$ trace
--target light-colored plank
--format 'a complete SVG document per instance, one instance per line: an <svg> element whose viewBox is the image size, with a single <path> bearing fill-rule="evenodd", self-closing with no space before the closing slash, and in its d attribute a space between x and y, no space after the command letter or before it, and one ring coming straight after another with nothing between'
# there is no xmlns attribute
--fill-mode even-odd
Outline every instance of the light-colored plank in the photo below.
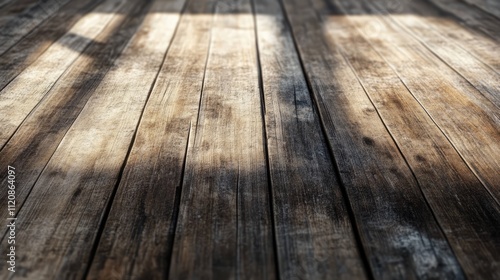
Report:
<svg viewBox="0 0 500 280"><path fill-rule="evenodd" d="M89 279L167 279L171 254L180 196L186 152L192 149L205 68L209 47L215 1L191 1L186 8L146 107L138 129L137 136L131 151L96 253L89 275Z"/></svg>
<svg viewBox="0 0 500 280"><path fill-rule="evenodd" d="M1 26L0 39L0 55L2 54L14 45L18 41L44 21L49 18L62 7L70 1L68 0L48 0L46 1L39 1L17 15L11 18Z"/></svg>
<svg viewBox="0 0 500 280"><path fill-rule="evenodd" d="M171 265L170 279L236 279L240 278L259 279L276 279L276 265L274 261L273 241L264 145L264 136L258 80L258 70L253 17L249 0L218 1L212 31L212 38L203 89L198 124L193 134L194 148L188 152Z"/></svg>
<svg viewBox="0 0 500 280"><path fill-rule="evenodd" d="M331 39L337 43L356 72L378 111L413 171L426 198L465 272L469 278L477 277L483 279L500 274L500 246L494 237L500 230L500 207L468 167L454 148L401 81L395 72L361 35L349 16L329 17L327 28ZM376 24L368 16L363 25ZM343 10L348 15L351 10ZM341 3L339 11L344 9ZM384 37L376 36L379 40ZM355 17L358 22L360 17ZM380 31L386 33L385 29Z"/></svg>
<svg viewBox="0 0 500 280"><path fill-rule="evenodd" d="M280 275L283 279L364 279L366 275L345 202L341 192L341 187L335 174L334 163L329 153L327 143L322 133L320 121L313 105L289 29L278 1L255 0L255 6L259 54L262 71L263 88L265 107L265 117L270 176L273 193L273 204Z"/></svg>
<svg viewBox="0 0 500 280"><path fill-rule="evenodd" d="M390 17L401 27L402 31L410 34L440 59L462 76L477 89L485 97L497 106L496 109L500 108L500 75L458 45L444 37L436 30L424 22L420 20L420 17L409 15L403 15L401 16L394 16ZM497 45L497 50L490 54L498 56L498 50L500 49L500 45ZM475 44L482 44L481 40ZM385 16L386 20L389 17Z"/></svg>
<svg viewBox="0 0 500 280"><path fill-rule="evenodd" d="M15 240L23 245L18 254L19 261L17 268L16 279L81 279L87 268L90 255L104 210L116 184L149 92L156 77L179 18L183 1L167 1L157 0L154 5L155 9L147 15L140 31L136 35L101 83L59 146L41 175L25 204L18 215L18 231ZM11 276L5 267L7 263L1 263L0 278L6 279Z"/></svg>
<svg viewBox="0 0 500 280"><path fill-rule="evenodd" d="M86 0L82 1L73 1L64 7L49 20L46 21L17 43L0 57L0 90L3 88L26 68L30 65L52 45L56 41L61 37L76 23L86 14L95 7L100 0Z"/></svg>
<svg viewBox="0 0 500 280"><path fill-rule="evenodd" d="M389 20L381 17L374 22L362 22L357 25L367 38L392 67L414 96L422 105L432 119L436 123L473 171L499 202L500 200L499 176L500 160L498 156L500 152L499 113L497 108L490 102L482 102L480 93L466 81L450 69L440 61L436 61L436 57L422 47L409 35L402 31ZM378 26L378 33L367 31L366 26ZM360 17L360 22L364 19ZM491 84L495 87L499 86Z"/></svg>
<svg viewBox="0 0 500 280"><path fill-rule="evenodd" d="M327 30L318 15L322 10L312 10L313 3L294 0L286 0L285 4L295 37L331 148L336 160L342 181L349 199L363 246L372 272L375 278L409 279L430 277L439 278L448 277L458 279L463 278L462 272L456 259L425 200L411 171L349 65L340 53L340 49L327 38Z"/></svg>
<svg viewBox="0 0 500 280"><path fill-rule="evenodd" d="M23 171L16 176L18 181L23 187L18 190L16 197L18 205L22 205L38 177L70 127L78 116L86 103L124 48L140 26L149 5L140 4L136 1L130 1L120 12L124 14L107 25L105 30L95 38L96 42L89 45L85 50L65 72L58 81L47 93L45 97L23 122L0 152L0 168L6 168L9 164ZM0 174L0 182L8 182L7 174ZM7 202L7 197L1 196L0 203ZM0 218L6 218L8 213L0 213Z"/></svg>
<svg viewBox="0 0 500 280"><path fill-rule="evenodd" d="M110 0L97 7L101 12L95 12L86 15L71 28L67 34L62 37L49 48L32 64L6 86L0 93L0 112L9 112L9 114L0 114L0 147L3 147L7 141L26 117L52 87L66 70L84 51L92 42L99 43L94 39L100 34L105 37L110 35L115 28L105 28L111 24L118 25L121 21L121 15L119 15L124 7L130 6L130 3L126 3L122 0Z"/></svg>

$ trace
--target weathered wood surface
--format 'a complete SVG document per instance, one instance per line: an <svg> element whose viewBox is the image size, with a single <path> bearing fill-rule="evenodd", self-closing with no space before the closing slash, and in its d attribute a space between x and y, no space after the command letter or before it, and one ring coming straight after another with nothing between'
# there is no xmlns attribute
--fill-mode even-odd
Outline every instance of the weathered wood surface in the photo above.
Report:
<svg viewBox="0 0 500 280"><path fill-rule="evenodd" d="M5 144L26 117L54 85L65 71L77 58L83 54L85 50L94 40L99 34L109 32L114 28L105 29L110 24L117 24L122 20L118 14L122 11L121 6L131 6L122 0L111 0L105 2L98 8L104 11L103 13L90 13L85 16L62 37L53 44L40 57L0 91L0 111L10 113L0 115L0 147L4 146ZM10 109L15 105L15 110Z"/></svg>
<svg viewBox="0 0 500 280"><path fill-rule="evenodd" d="M39 26L31 33L18 42L6 52L0 56L0 89L2 89L26 68L30 65L52 45L56 41L61 37L76 23L87 13L95 7L102 0L85 0L81 1L73 1L64 7L49 20Z"/></svg>
<svg viewBox="0 0 500 280"><path fill-rule="evenodd" d="M360 80L414 173L423 192L439 223L466 273L470 277L488 278L493 275L500 276L499 256L495 255L500 249L499 245L496 241L500 227L500 207L464 162L451 144L411 94L390 66L361 34L357 29L358 25L378 24L376 18L352 21L344 15L330 19L328 27L331 37L343 48L346 57L358 74ZM377 35L377 39L388 40L390 36ZM381 34L390 34L390 31L380 28ZM466 239L462 238L466 231L470 237ZM463 224L459 230L455 228L456 224ZM483 260L480 266L474 263L478 260ZM386 47L396 54L397 50ZM347 15L350 10L343 10ZM450 189L454 190L451 194Z"/></svg>
<svg viewBox="0 0 500 280"><path fill-rule="evenodd" d="M406 162L370 100L344 56L341 47L333 43L322 26L321 12L327 12L319 4L306 3L290 0L285 4L311 86L322 118L326 133L339 167L339 172L355 216L363 248L366 253L372 272L377 278L392 278L449 277L462 278L462 273L458 263L441 230L421 193L419 186ZM402 256L401 250L409 253Z"/></svg>
<svg viewBox="0 0 500 280"><path fill-rule="evenodd" d="M273 240L264 143L264 136L259 87L254 24L250 0L229 0L216 2L215 12L205 76L200 103L199 114L195 132L191 134L193 138L193 147L187 151L186 168L183 180L178 219L173 247L170 275L170 279L236 279L240 278L259 279L273 279L277 278L273 244Z"/></svg>
<svg viewBox="0 0 500 280"><path fill-rule="evenodd" d="M20 13L15 16L8 19L8 21L3 24L0 34L0 54L2 54L14 45L19 40L35 28L41 23L52 16L55 13L62 7L70 1L68 0L41 0L31 5Z"/></svg>
<svg viewBox="0 0 500 280"><path fill-rule="evenodd" d="M500 277L500 55L500 21L498 4L491 0L304 0L41 0L0 0L0 184L7 185L7 165L16 166L17 236L16 274L8 272L4 256L0 263L0 279L426 279L495 279ZM0 253L5 256L8 235L2 232ZM7 195L2 193L0 204L7 205ZM1 210L0 218L5 220L8 211Z"/></svg>
<svg viewBox="0 0 500 280"><path fill-rule="evenodd" d="M7 279L11 277L26 279L79 279L85 275L92 252L92 245L96 237L101 219L115 187L145 103L163 60L166 51L174 32L182 5L182 1L173 2L157 0L154 4L156 8L148 13L141 27L142 32L137 32L119 58L108 72L60 144L30 193L30 197L18 214L19 227L24 229L18 232L17 241L25 248L31 248L19 253L18 274L9 274L3 262L1 266L0 278ZM159 13L168 7L171 13ZM143 5L143 1L132 2Z"/></svg>
<svg viewBox="0 0 500 280"><path fill-rule="evenodd" d="M255 5L259 58L261 63L265 112L265 118L270 178L272 190L274 216L280 276L284 279L362 279L366 277L360 253L357 247L353 229L335 172L330 154L322 132L318 114L313 105L310 94L288 26L279 2L255 0Z"/></svg>

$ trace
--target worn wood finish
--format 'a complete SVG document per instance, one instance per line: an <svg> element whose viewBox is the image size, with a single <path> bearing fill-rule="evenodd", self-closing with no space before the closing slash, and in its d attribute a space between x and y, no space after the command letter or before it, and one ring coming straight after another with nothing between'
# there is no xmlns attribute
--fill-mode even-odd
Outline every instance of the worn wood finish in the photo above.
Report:
<svg viewBox="0 0 500 280"><path fill-rule="evenodd" d="M42 22L49 18L63 6L69 2L69 0L42 0L32 5L27 9L15 16L11 18L1 27L2 31L0 34L0 54L2 54L15 44L19 40L31 31Z"/></svg>
<svg viewBox="0 0 500 280"><path fill-rule="evenodd" d="M341 49L327 38L326 30L321 27L321 19L317 17L317 13L325 9L312 9L312 3L303 4L298 1L285 1L288 13L310 83L321 114L327 135L338 165L341 178L353 209L362 242L374 275L380 278L392 278L449 277L462 278L462 272L445 238L428 207L416 181L394 142L350 67L341 53ZM409 255L400 255L401 250L407 251Z"/></svg>
<svg viewBox="0 0 500 280"><path fill-rule="evenodd" d="M151 87L155 79L176 26L182 2L158 1L170 8L171 13L148 13L141 28L142 32L137 32L131 42L100 84L54 154L35 185L25 205L18 214L19 227L24 229L18 232L17 241L30 250L19 252L19 258L23 260L17 268L24 274L15 274L16 278L27 279L80 279L85 273L99 224L119 176L125 158ZM10 275L3 262L1 266L0 278L7 279Z"/></svg>
<svg viewBox="0 0 500 280"><path fill-rule="evenodd" d="M30 65L52 45L56 41L61 37L76 23L87 13L98 4L102 0L85 0L81 1L73 1L64 7L49 20L40 25L31 33L18 42L6 52L0 56L0 89L2 89L26 68Z"/></svg>
<svg viewBox="0 0 500 280"><path fill-rule="evenodd" d="M493 15L497 17L498 18L500 18L500 2L493 0L463 0L468 4L476 6L484 11Z"/></svg>
<svg viewBox="0 0 500 280"><path fill-rule="evenodd" d="M0 111L9 111L9 114L0 114L0 147L3 147L8 140L26 117L54 85L65 71L85 50L94 40L99 34L103 33L103 36L108 36L115 28L105 28L110 24L118 26L122 19L119 15L115 14L122 12L122 5L129 7L123 0L111 0L104 3L98 8L105 12L101 13L90 13L85 16L62 37L53 44L32 64L28 67L5 87L0 93ZM14 106L17 110L8 110Z"/></svg>
<svg viewBox="0 0 500 280"><path fill-rule="evenodd" d="M481 10L474 6L468 4L461 1L451 0L424 0L430 2L436 7L442 10L442 11L451 15L462 23L468 26L489 36L497 41L500 41L500 31L498 27L500 24L500 19Z"/></svg>
<svg viewBox="0 0 500 280"><path fill-rule="evenodd" d="M140 279L167 278L177 216L179 198L182 191L184 165L186 160L186 152L192 150L205 69L209 48L215 1L190 1L183 15L174 39L147 104L129 157L95 257L89 279Z"/></svg>
<svg viewBox="0 0 500 280"><path fill-rule="evenodd" d="M494 0L128 0L0 0L0 185L9 186L7 166L16 166L16 274L7 271L8 228L1 234L0 279L434 279L500 279L500 71L499 8ZM0 194L0 205L7 205L8 195ZM7 211L0 211L0 219L6 220Z"/></svg>
<svg viewBox="0 0 500 280"><path fill-rule="evenodd" d="M494 71L487 65L478 60L459 45L443 36L436 30L420 20L420 18L415 16L397 16L391 18L403 28L403 32L409 33L456 72L465 78L467 82L471 83L479 92L498 107L494 109L500 108L500 88L489 87L492 84L500 84L500 74Z"/></svg>
<svg viewBox="0 0 500 280"><path fill-rule="evenodd" d="M413 46L407 43L413 39L409 34L402 33L394 24L387 20L379 20L377 24L379 33L365 32L366 37L373 40L373 44L377 50L394 69L408 88L425 109L429 116L440 128L461 156L499 202L500 200L499 177L500 163L498 155L500 154L499 112L497 107L490 102L465 80L443 64L439 61L433 61L434 55L419 46L415 40ZM358 26L362 29L367 23L362 23ZM488 85L496 87L493 81Z"/></svg>
<svg viewBox="0 0 500 280"><path fill-rule="evenodd" d="M491 276L500 276L500 260L496 253L500 251L500 245L496 242L500 228L500 207L467 166L436 125L428 117L426 112L414 98L392 69L368 42L360 34L355 25L347 16L331 17L327 26L332 38L343 48L346 57L358 75L363 85L413 171L425 196L463 268L469 277L487 278ZM373 18L370 23L364 21L364 25L375 24ZM457 230L455 224L463 224ZM481 260L481 265L476 264L477 260ZM469 237L464 239L464 234Z"/></svg>
<svg viewBox="0 0 500 280"><path fill-rule="evenodd" d="M70 127L78 116L88 100L131 38L137 31L151 2L144 2L130 1L121 11L125 16L116 18L106 26L105 30L95 38L95 42L90 44L69 68L65 72L44 98L23 122L0 152L0 168L6 169L8 165L13 165L23 170L16 180L24 186L17 193L17 205L22 205L31 188ZM6 184L8 179L7 174L0 174L0 181ZM7 203L7 197L1 196L0 203ZM0 217L6 219L8 213L2 212Z"/></svg>
<svg viewBox="0 0 500 280"><path fill-rule="evenodd" d="M258 38L259 55L262 71L265 117L270 176L273 192L273 204L280 275L283 279L361 279L366 277L362 260L358 251L353 230L341 192L340 185L336 177L332 160L323 136L318 116L314 108L289 29L285 19L279 2L255 0L256 21Z"/></svg>
<svg viewBox="0 0 500 280"><path fill-rule="evenodd" d="M192 149L188 150L186 168L182 188L179 215L175 236L170 273L171 279L234 279L243 277L253 279L276 279L276 265L274 261L273 241L264 144L264 137L258 79L256 45L254 35L254 25L250 0L218 1L216 7L210 49L202 92L201 105Z"/></svg>

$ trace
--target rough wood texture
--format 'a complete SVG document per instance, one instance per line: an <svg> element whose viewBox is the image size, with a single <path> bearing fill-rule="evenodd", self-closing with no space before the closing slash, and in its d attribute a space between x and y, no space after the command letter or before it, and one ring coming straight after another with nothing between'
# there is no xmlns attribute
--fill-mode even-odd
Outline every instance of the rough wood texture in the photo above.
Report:
<svg viewBox="0 0 500 280"><path fill-rule="evenodd" d="M253 279L276 279L276 265L274 261L273 241L264 144L264 138L258 78L256 45L254 35L254 23L249 0L218 1L216 6L209 54L203 88L199 116L193 142L193 148L188 150L186 168L182 188L179 215L175 236L170 274L171 279L235 279L243 277Z"/></svg>
<svg viewBox="0 0 500 280"><path fill-rule="evenodd" d="M137 31L149 6L147 2L139 4L133 0L120 11L126 16L116 18L111 22L105 28L64 73L55 85L49 90L44 98L33 110L18 128L7 144L0 151L0 168L6 169L8 165L12 165L24 171L16 177L18 181L23 187L17 193L17 204L21 206L38 177L63 138L85 105L88 100L131 38ZM0 182L7 183L8 175L1 173ZM0 217L6 219L8 212L0 212ZM1 196L0 203L7 203L7 197Z"/></svg>
<svg viewBox="0 0 500 280"><path fill-rule="evenodd" d="M147 104L120 184L89 275L90 279L141 279L168 278L170 260L181 190L186 152L192 149L205 68L209 49L211 29L215 5L214 1L191 1L184 12L174 39Z"/></svg>
<svg viewBox="0 0 500 280"><path fill-rule="evenodd" d="M262 71L265 117L270 176L273 193L273 205L280 275L284 279L361 279L366 277L362 260L357 247L352 225L347 210L323 134L317 113L314 108L288 26L285 19L279 2L255 0L255 7L258 39L259 55Z"/></svg>
<svg viewBox="0 0 500 280"><path fill-rule="evenodd" d="M22 273L10 275L3 262L1 266L0 278L7 279L11 276L22 279L79 279L85 274L92 251L90 244L94 242L102 216L116 184L149 92L158 72L178 20L181 7L180 2L167 2L158 0L158 2L172 8L172 13L148 13L141 27L142 32L138 32L99 85L45 168L33 189L27 202L18 215L19 227L24 229L18 232L17 241L25 248L31 248L18 253L21 261L17 268Z"/></svg>
<svg viewBox="0 0 500 280"><path fill-rule="evenodd" d="M10 230L1 231L0 279L452 279L500 279L500 175L500 8L494 0L51 0L0 0L0 184L6 187L0 195L0 205L8 205L9 166L16 167L16 273L8 272L6 259ZM0 210L0 219L6 220L8 211Z"/></svg>
<svg viewBox="0 0 500 280"><path fill-rule="evenodd" d="M462 278L462 273L453 253L427 205L425 200L411 171L385 127L350 67L341 53L341 48L331 42L321 25L323 21L317 17L317 12L325 9L312 9L313 4L290 0L285 2L299 50L320 111L328 138L338 165L341 178L353 209L363 246L375 277L384 278L392 278L451 277ZM400 254L401 249L409 253L404 255Z"/></svg>
<svg viewBox="0 0 500 280"><path fill-rule="evenodd" d="M427 113L414 98L392 69L368 42L362 36L357 29L355 24L346 17L334 17L329 22L328 29L333 39L342 47L349 62L357 73L363 85L413 171L425 196L464 270L470 278L486 278L500 275L500 258L494 254L500 250L500 246L496 241L500 227L500 207L464 162L436 125L428 117ZM364 20L363 25L375 24L376 18ZM461 223L462 227L456 230L455 225ZM475 264L477 260L482 260L480 265ZM389 33L382 29L383 34ZM470 237L464 239L464 234ZM451 194L448 190L454 190Z"/></svg>
<svg viewBox="0 0 500 280"><path fill-rule="evenodd" d="M0 111L9 112L9 114L0 114L0 147L3 147L7 141L26 117L45 95L53 86L69 66L79 57L98 35L104 32L111 32L113 28L106 29L108 24L118 24L122 20L119 15L114 14L121 12L122 5L130 6L122 0L111 0L104 3L101 8L105 13L89 13L70 29L67 34L59 39L48 49L32 64L6 86L0 93ZM17 110L10 110L14 105ZM103 35L108 37L109 33Z"/></svg>
<svg viewBox="0 0 500 280"><path fill-rule="evenodd" d="M84 0L82 1L73 1L64 7L49 20L40 25L31 33L18 42L6 52L0 56L0 89L2 89L13 79L18 75L27 67L33 63L41 55L56 41L61 37L76 23L87 13L94 8L101 0Z"/></svg>
<svg viewBox="0 0 500 280"><path fill-rule="evenodd" d="M10 18L2 27L2 32L0 32L0 55L2 54L10 48L19 40L27 34L42 22L49 18L63 6L69 2L69 0L41 0L31 6L14 17Z"/></svg>

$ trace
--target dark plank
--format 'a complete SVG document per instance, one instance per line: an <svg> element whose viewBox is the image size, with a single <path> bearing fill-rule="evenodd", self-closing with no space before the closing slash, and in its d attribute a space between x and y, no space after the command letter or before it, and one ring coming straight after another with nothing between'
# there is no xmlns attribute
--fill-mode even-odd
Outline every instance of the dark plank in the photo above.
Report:
<svg viewBox="0 0 500 280"><path fill-rule="evenodd" d="M367 277L363 262L358 251L353 229L334 169L333 160L329 154L326 140L323 136L319 119L313 105L289 29L278 1L255 0L255 7L259 55L262 70L263 89L265 106L265 118L270 177L273 191L273 204L280 276L284 279L362 279Z"/></svg>
<svg viewBox="0 0 500 280"><path fill-rule="evenodd" d="M70 1L68 0L42 0L32 5L25 10L11 18L1 26L0 33L0 55L2 54L14 45L14 44L44 21L48 19L62 7Z"/></svg>
<svg viewBox="0 0 500 280"><path fill-rule="evenodd" d="M476 6L484 11L493 15L497 17L498 18L500 18L500 2L496 0L463 0L467 3Z"/></svg>
<svg viewBox="0 0 500 280"><path fill-rule="evenodd" d="M468 4L464 2L455 0L425 0L428 1L444 12L451 15L464 24L476 30L480 31L489 36L496 41L500 41L500 29L497 27L500 26L500 19L485 12L481 10L474 6Z"/></svg>
<svg viewBox="0 0 500 280"><path fill-rule="evenodd" d="M140 29L96 90L54 154L38 180L25 204L18 214L18 229L16 240L22 247L18 253L19 262L15 276L21 279L81 279L87 269L92 248L103 213L116 184L149 92L157 75L178 20L183 1L161 1L155 1L158 9L147 15ZM5 267L7 263L1 263L0 278L6 279L11 276ZM163 7L168 7L169 13L165 13Z"/></svg>
<svg viewBox="0 0 500 280"><path fill-rule="evenodd" d="M181 189L186 152L192 149L205 68L209 47L215 1L191 1L186 8L162 68L147 104L129 157L98 247L89 275L89 279L164 279L168 277L171 253L178 208L178 201Z"/></svg>
<svg viewBox="0 0 500 280"><path fill-rule="evenodd" d="M41 55L55 42L61 37L76 23L86 14L94 8L102 0L84 0L82 1L73 1L64 7L50 19L41 24L29 34L17 43L0 57L0 90L3 88L26 68L34 62Z"/></svg>
<svg viewBox="0 0 500 280"><path fill-rule="evenodd" d="M500 277L500 245L497 241L500 237L500 207L468 167L454 148L401 81L394 71L359 32L357 26L378 25L376 18L341 16L329 19L327 28L332 38L342 49L345 56L355 71L410 166L418 181L426 198L457 257L468 277L484 279ZM391 40L385 36L378 35L376 40ZM381 34L391 33L386 30L380 29ZM391 49L393 55L397 53L397 49ZM350 10L344 10L347 14Z"/></svg>
<svg viewBox="0 0 500 280"><path fill-rule="evenodd" d="M235 279L239 278L262 279L276 279L276 265L274 261L273 241L264 145L263 121L261 117L261 104L259 91L257 59L253 17L249 0L218 1L212 32L211 44L204 83L198 122L193 137L193 149L188 151L171 265L170 279Z"/></svg>
<svg viewBox="0 0 500 280"><path fill-rule="evenodd" d="M118 15L125 4L118 0L110 0L97 7L101 13L91 13L86 15L82 18L62 37L48 48L40 57L0 91L0 111L11 112L8 114L0 114L0 147L3 147L11 136L26 117L60 78L67 69L102 32L104 37L113 29L105 29L110 22L120 22L121 20Z"/></svg>
<svg viewBox="0 0 500 280"><path fill-rule="evenodd" d="M329 142L337 163L342 181L349 199L367 258L372 272L375 278L408 279L432 277L460 279L464 276L454 255L430 210L412 173L362 87L337 46L325 35L326 27L317 16L320 11L312 9L313 3L289 0L285 4L295 37Z"/></svg>

